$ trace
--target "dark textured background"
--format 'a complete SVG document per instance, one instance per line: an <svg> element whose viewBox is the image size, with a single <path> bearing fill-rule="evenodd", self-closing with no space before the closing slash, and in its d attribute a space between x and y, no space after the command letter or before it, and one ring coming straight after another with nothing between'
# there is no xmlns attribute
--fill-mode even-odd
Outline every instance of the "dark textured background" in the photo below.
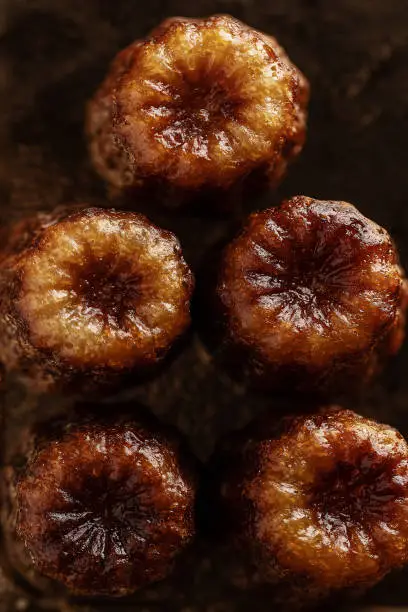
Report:
<svg viewBox="0 0 408 612"><path fill-rule="evenodd" d="M201 16L225 11L276 36L311 81L312 93L308 143L299 162L292 169L279 194L270 199L301 193L319 198L348 200L391 231L399 246L404 264L408 268L408 175L406 147L408 129L408 0L0 0L0 214L2 225L32 209L50 208L63 201L83 201L106 206L104 187L89 167L82 131L84 105L104 75L108 62L118 50L147 31L168 15ZM159 380L126 395L143 399L158 416L177 425L188 436L197 455L206 460L216 439L224 432L242 425L264 408L274 409L277 400L255 398L217 372L196 337L187 349ZM209 545L201 542L175 577L138 595L134 603L115 605L109 610L200 612L267 611L271 609L268 592L257 597L239 590L237 577L227 559ZM408 435L408 345L384 375L353 407L397 426ZM192 219L176 219L163 215L155 219L178 233L191 266L197 267L208 249L227 231L226 222ZM12 454L16 429L43 406L17 390L10 390L5 397L4 460ZM407 574L392 576L368 595L365 601L386 604L407 604ZM0 574L0 612L37 609L34 599L11 585L9 567L4 578ZM248 208L256 208L260 202L248 202Z"/></svg>

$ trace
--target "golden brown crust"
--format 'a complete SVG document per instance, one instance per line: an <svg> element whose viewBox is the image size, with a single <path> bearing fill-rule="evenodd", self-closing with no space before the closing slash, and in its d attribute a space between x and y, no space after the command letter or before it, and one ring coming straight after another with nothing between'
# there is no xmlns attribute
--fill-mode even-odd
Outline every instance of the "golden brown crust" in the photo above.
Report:
<svg viewBox="0 0 408 612"><path fill-rule="evenodd" d="M225 250L221 263L216 291L217 304L221 317L225 343L241 349L250 376L259 378L264 384L272 386L281 379L292 378L291 385L300 383L336 386L351 376L363 382L372 376L380 361L397 350L402 341L406 305L405 284L395 248L387 232L358 212L352 205L342 202L323 202L300 196L281 204L279 208L271 209L252 215L243 231Z"/></svg>
<svg viewBox="0 0 408 612"><path fill-rule="evenodd" d="M193 288L193 277L182 256L180 244L174 235L155 226L142 215L97 209L85 209L70 215L63 210L52 216L40 215L16 226L5 249L1 275L0 322L3 331L0 343L4 365L9 370L23 370L41 387L65 377L69 382L77 374L96 381L131 370L142 371L158 363L190 324L189 304Z"/></svg>
<svg viewBox="0 0 408 612"><path fill-rule="evenodd" d="M134 182L133 171L129 162L127 154L116 138L113 127L113 117L114 95L116 83L121 75L125 73L135 50L142 43L136 42L119 53L111 64L108 75L95 95L88 105L86 123L86 130L89 137L89 147L92 160L97 172L102 175L107 182L119 190L132 186Z"/></svg>
<svg viewBox="0 0 408 612"><path fill-rule="evenodd" d="M17 484L17 535L24 542L36 571L62 584L71 592L84 595L125 596L150 583L162 579L171 572L175 559L192 540L195 530L194 521L195 475L191 465L183 454L177 437L170 437L160 428L150 423L116 419L115 423L90 423L68 426L63 433L42 442L28 462Z"/></svg>
<svg viewBox="0 0 408 612"><path fill-rule="evenodd" d="M288 418L278 425L264 422L257 428L227 443L219 454L217 466L221 473L220 495L223 512L231 529L231 536L239 548L250 555L258 574L267 582L286 581L304 584L305 591L319 589L327 595L339 590L372 586L391 570L408 563L408 533L407 526L408 498L408 445L401 435L392 428L361 417L350 411L332 407L315 414Z"/></svg>
<svg viewBox="0 0 408 612"><path fill-rule="evenodd" d="M88 106L87 129L91 154L96 169L109 183L120 189L148 187L159 184L183 198L200 190L226 190L252 173L262 171L271 183L277 183L284 173L288 162L300 152L305 138L306 112L308 97L308 82L290 62L274 39L256 31L228 16L219 15L206 19L171 18L153 31L150 38L135 43L118 55L105 81Z"/></svg>

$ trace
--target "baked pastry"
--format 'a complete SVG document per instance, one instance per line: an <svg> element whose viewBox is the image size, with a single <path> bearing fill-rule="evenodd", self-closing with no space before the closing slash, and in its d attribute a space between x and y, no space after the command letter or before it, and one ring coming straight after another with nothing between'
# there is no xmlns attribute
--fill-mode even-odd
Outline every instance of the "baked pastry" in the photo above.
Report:
<svg viewBox="0 0 408 612"><path fill-rule="evenodd" d="M188 201L202 191L219 192L218 207L232 203L224 195L232 187L255 175L257 183L275 184L280 181L289 161L299 154L305 139L306 115L309 88L306 79L290 61L275 39L250 28L233 17L224 15L202 19L167 19L144 40L136 41L116 56L105 80L89 104L86 125L92 161L99 174L118 191L147 189L156 193L161 201L169 200L173 205Z"/></svg>
<svg viewBox="0 0 408 612"><path fill-rule="evenodd" d="M403 340L407 287L394 244L386 231L364 216L353 206L344 202L324 201L299 196L285 202L279 208L272 208L253 214L242 231L224 250L218 272L213 306L219 325L217 332L222 351L232 360L236 372L268 390L273 387L330 390L359 385L370 379L387 357L397 352Z"/></svg>
<svg viewBox="0 0 408 612"><path fill-rule="evenodd" d="M88 208L77 212L58 210L52 215L38 215L12 228L9 243L2 249L0 272L0 358L6 370L17 370L30 381L32 388L45 389L57 383L86 383L95 386L130 371L136 376L148 371L159 362L188 327L190 322L189 306L193 287L193 277L183 258L179 242L173 234L157 227L142 215L105 209Z"/></svg>
<svg viewBox="0 0 408 612"><path fill-rule="evenodd" d="M16 533L29 555L31 569L63 585L72 593L88 596L104 596L115 597L128 595L140 588L167 576L172 570L175 560L192 540L195 532L194 508L196 484L193 461L181 446L179 438L169 433L157 424L136 418L114 420L67 425L57 433L34 440L31 455L18 478L15 497Z"/></svg>
<svg viewBox="0 0 408 612"><path fill-rule="evenodd" d="M252 564L258 581L279 585L293 604L297 600L299 607L348 590L357 591L372 586L391 570L408 563L408 444L396 430L337 407L329 407L317 413L287 418L280 422L262 421L248 431L226 441L218 453L215 476L219 483L219 499L224 532Z"/></svg>

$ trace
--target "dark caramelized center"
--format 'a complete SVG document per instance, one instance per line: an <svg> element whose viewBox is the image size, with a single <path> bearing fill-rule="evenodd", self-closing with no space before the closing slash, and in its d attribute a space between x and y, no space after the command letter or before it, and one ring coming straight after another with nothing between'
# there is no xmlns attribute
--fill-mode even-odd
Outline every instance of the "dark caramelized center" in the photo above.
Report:
<svg viewBox="0 0 408 612"><path fill-rule="evenodd" d="M94 557L104 559L109 555L118 558L124 557L128 554L130 543L134 539L142 541L146 534L145 530L150 520L154 519L154 508L144 508L140 500L143 491L139 491L130 485L131 477L126 477L113 479L108 476L100 475L87 477L81 484L80 494L73 496L70 488L70 500L66 512L58 512L49 514L54 524L59 524L64 545L72 545L76 551L83 553L90 551Z"/></svg>
<svg viewBox="0 0 408 612"><path fill-rule="evenodd" d="M306 293L312 294L323 301L347 288L349 289L352 284L352 273L356 265L356 253L352 252L348 245L337 242L320 249L317 244L315 249L295 249L291 269L292 275L288 280L288 284Z"/></svg>
<svg viewBox="0 0 408 612"><path fill-rule="evenodd" d="M181 126L185 127L187 137L189 132L204 131L217 126L221 127L224 122L235 118L238 109L242 103L242 99L232 83L226 82L222 75L217 75L215 66L211 73L206 70L201 70L193 74L185 73L183 88L177 97L179 101L176 107L176 114Z"/></svg>
<svg viewBox="0 0 408 612"><path fill-rule="evenodd" d="M339 461L335 470L321 475L312 491L311 498L312 504L323 516L336 518L343 521L360 523L368 519L378 520L386 516L392 503L403 494L403 488L393 479L395 464L382 458L374 457L369 454L363 454L359 460L354 463Z"/></svg>
<svg viewBox="0 0 408 612"><path fill-rule="evenodd" d="M88 478L84 486L84 494L81 502L85 510L89 512L89 520L103 525L106 530L119 529L126 529L135 530L140 523L142 512L136 491L129 490L127 479L117 481L113 481L107 477L98 476L100 477Z"/></svg>
<svg viewBox="0 0 408 612"><path fill-rule="evenodd" d="M355 293L357 285L355 276L360 262L360 255L350 244L344 243L340 239L333 243L320 245L318 241L307 247L291 242L278 250L271 249L270 255L264 256L265 266L249 276L253 284L259 287L260 291L265 294L278 295L283 294L287 306L296 308L304 315L313 312L326 313L332 309L333 302L337 302L346 291L349 295ZM272 258L272 268L267 258ZM270 280L266 286L265 281L268 276ZM263 250L268 253L268 249L262 245Z"/></svg>
<svg viewBox="0 0 408 612"><path fill-rule="evenodd" d="M234 102L225 89L217 83L203 82L204 83L191 84L188 88L184 100L186 107L191 112L195 114L196 118L204 123L208 123L217 120L230 118L233 114L238 102Z"/></svg>
<svg viewBox="0 0 408 612"><path fill-rule="evenodd" d="M114 319L118 324L122 322L125 315L140 297L140 279L136 277L127 262L117 262L113 257L100 260L94 260L89 262L84 270L80 271L77 276L77 291L88 307L107 318Z"/></svg>

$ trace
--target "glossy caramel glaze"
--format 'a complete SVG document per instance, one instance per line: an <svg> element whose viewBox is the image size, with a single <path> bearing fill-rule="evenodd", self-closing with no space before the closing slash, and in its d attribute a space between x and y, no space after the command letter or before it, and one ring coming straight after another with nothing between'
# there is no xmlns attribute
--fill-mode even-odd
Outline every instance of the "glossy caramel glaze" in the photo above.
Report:
<svg viewBox="0 0 408 612"><path fill-rule="evenodd" d="M175 559L192 539L195 531L194 520L195 476L181 452L179 440L168 436L155 426L137 421L117 421L113 423L92 423L68 426L60 436L42 442L28 462L17 484L17 535L24 543L30 555L33 567L40 573L64 585L72 593L94 596L98 595L119 596L130 594L143 586L163 578L171 571Z"/></svg>
<svg viewBox="0 0 408 612"><path fill-rule="evenodd" d="M182 256L180 244L174 235L155 226L141 215L100 209L85 209L70 215L59 212L55 217L39 216L18 226L11 232L10 243L4 250L1 276L2 292L0 300L1 352L6 370L20 369L47 385L47 377L58 379L66 374L69 379L78 372L98 376L150 367L159 361L188 326L190 321L189 304L193 286L193 278Z"/></svg>
<svg viewBox="0 0 408 612"><path fill-rule="evenodd" d="M216 298L225 344L241 349L243 362L251 377L268 386L291 379L291 385L340 386L346 375L349 382L351 376L363 382L370 378L383 358L398 351L403 339L406 302L406 285L395 248L387 232L361 214L351 205L343 202L319 201L300 196L285 202L279 207L253 214L242 232L223 253L216 289Z"/></svg>
<svg viewBox="0 0 408 612"><path fill-rule="evenodd" d="M230 16L216 16L206 19L170 19L161 24L146 40L135 42L117 56L105 81L88 106L87 131L92 159L96 169L108 183L120 189L144 187L158 183L170 191L179 192L181 199L188 193L204 189L227 189L255 171L261 170L270 183L276 184L284 173L288 162L300 152L305 138L306 112L309 88L306 79L290 61L274 39L250 28Z"/></svg>
<svg viewBox="0 0 408 612"><path fill-rule="evenodd" d="M287 581L304 585L304 595L319 588L321 594L329 595L340 589L369 587L380 580L387 572L408 563L408 445L399 433L392 428L364 418L352 412L334 407L315 414L285 419L279 425L264 423L249 433L226 443L218 458L221 504L233 540L252 560L257 571L265 582Z"/></svg>

